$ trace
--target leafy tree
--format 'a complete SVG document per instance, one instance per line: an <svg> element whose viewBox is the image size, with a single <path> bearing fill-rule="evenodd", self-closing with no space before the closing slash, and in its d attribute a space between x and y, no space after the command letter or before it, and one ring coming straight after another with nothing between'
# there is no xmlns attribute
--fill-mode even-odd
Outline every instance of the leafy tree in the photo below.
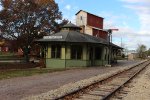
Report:
<svg viewBox="0 0 150 100"><path fill-rule="evenodd" d="M143 45L138 45L137 52L138 53L140 58L145 58L147 55L146 50L146 46L142 44Z"/></svg>
<svg viewBox="0 0 150 100"><path fill-rule="evenodd" d="M24 48L25 54L27 58L27 62L28 60L28 53L29 47L32 47L33 43L34 40L40 38L44 36L42 35L48 35L52 32L54 31L54 32L58 31L61 24L68 22L66 21L68 20L63 20L60 25L57 20L62 20L62 15L60 11L59 10L58 6L55 2L54 0L0 0L0 4L2 5L2 9L0 12L0 24L1 36L14 40L16 40L16 44L19 48L20 47Z"/></svg>

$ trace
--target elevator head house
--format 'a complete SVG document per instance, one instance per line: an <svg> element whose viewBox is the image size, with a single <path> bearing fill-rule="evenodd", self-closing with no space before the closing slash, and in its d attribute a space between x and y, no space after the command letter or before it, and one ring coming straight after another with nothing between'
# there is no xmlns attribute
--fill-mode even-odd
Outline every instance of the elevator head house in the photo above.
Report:
<svg viewBox="0 0 150 100"><path fill-rule="evenodd" d="M60 32L53 34L49 36L45 36L41 39L37 40L37 41L43 48L44 55L45 64L47 68L63 68L78 67L97 66L106 65L110 59L109 50L111 50L111 61L116 61L117 54L120 49L122 49L122 48L116 45L111 43L111 49L109 47L109 43L105 39L98 37L92 36L88 34L85 34L80 32L81 28L71 23L67 23L69 24L64 25L61 30Z"/></svg>

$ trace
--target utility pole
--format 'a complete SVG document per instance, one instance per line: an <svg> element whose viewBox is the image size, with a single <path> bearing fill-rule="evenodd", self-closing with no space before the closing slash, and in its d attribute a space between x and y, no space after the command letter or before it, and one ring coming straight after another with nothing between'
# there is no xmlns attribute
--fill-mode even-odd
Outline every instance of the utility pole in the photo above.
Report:
<svg viewBox="0 0 150 100"><path fill-rule="evenodd" d="M123 47L122 38L121 36L121 47Z"/></svg>
<svg viewBox="0 0 150 100"><path fill-rule="evenodd" d="M108 63L109 64L111 65L112 55L112 31L118 31L118 29L106 29L108 30L103 30L106 31L108 33L109 41L109 50Z"/></svg>
<svg viewBox="0 0 150 100"><path fill-rule="evenodd" d="M111 39L112 31L110 30L108 30L109 40L109 53L108 64L111 65Z"/></svg>

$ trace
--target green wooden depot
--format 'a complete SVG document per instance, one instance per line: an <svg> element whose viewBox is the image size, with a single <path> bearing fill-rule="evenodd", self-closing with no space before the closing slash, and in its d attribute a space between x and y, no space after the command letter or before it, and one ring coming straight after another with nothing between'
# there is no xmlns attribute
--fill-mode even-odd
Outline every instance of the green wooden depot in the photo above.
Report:
<svg viewBox="0 0 150 100"><path fill-rule="evenodd" d="M109 63L109 61L116 61L117 54L118 50L122 49L122 48L118 46L111 43L111 44L106 40L83 33L80 33L81 28L71 23L68 24L63 26L60 32L53 34L49 36L45 36L41 39L40 39L36 41L42 46L43 50L42 50L44 55L45 61L45 66L48 68L62 68L79 67L98 66L100 66L105 65ZM111 54L109 51L110 48L111 52ZM112 55L110 57L109 53L110 54Z"/></svg>

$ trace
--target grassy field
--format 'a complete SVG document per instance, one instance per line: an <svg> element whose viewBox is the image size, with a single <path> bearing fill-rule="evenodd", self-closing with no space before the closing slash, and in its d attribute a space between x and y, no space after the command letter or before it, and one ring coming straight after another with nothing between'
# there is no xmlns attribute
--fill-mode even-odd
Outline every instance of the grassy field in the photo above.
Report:
<svg viewBox="0 0 150 100"><path fill-rule="evenodd" d="M17 77L29 76L41 74L45 73L49 73L57 71L63 71L66 69L41 69L37 68L39 69L35 68L33 69L25 69L11 70L1 70L0 73L0 80L5 79L7 79Z"/></svg>

